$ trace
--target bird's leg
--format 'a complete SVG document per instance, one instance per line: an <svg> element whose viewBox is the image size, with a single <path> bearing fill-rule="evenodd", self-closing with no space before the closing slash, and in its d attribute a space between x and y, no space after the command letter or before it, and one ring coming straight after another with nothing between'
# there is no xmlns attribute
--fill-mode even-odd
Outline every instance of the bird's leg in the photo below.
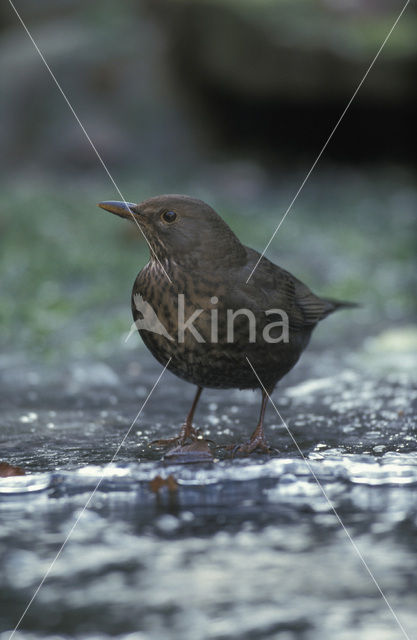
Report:
<svg viewBox="0 0 417 640"><path fill-rule="evenodd" d="M176 437L168 439L162 439L153 441L150 445L162 446L175 445L182 445L186 444L187 440L196 440L198 437L198 433L194 428L192 423L195 411L203 388L199 386L196 393L194 400L185 422L182 426L179 433Z"/></svg>
<svg viewBox="0 0 417 640"><path fill-rule="evenodd" d="M260 414L258 423L248 442L241 445L237 445L233 447L233 455L237 453L240 454L249 454L257 450L266 453L270 453L271 450L267 443L264 432L263 423L266 407L269 397L268 393L262 389L262 400Z"/></svg>
<svg viewBox="0 0 417 640"><path fill-rule="evenodd" d="M197 431L194 428L192 423L193 421L195 411L202 391L202 387L198 386L197 389L192 406L187 416L185 423L182 425L178 439L180 440L180 444L184 444L188 438L195 439L198 437Z"/></svg>
<svg viewBox="0 0 417 640"><path fill-rule="evenodd" d="M198 387L194 400L185 422L181 428L179 435L175 438L157 441L151 444L168 445L175 445L164 455L164 460L171 462L181 463L202 462L210 462L214 459L209 446L209 441L203 439L194 428L192 423L197 404L202 391L202 387Z"/></svg>

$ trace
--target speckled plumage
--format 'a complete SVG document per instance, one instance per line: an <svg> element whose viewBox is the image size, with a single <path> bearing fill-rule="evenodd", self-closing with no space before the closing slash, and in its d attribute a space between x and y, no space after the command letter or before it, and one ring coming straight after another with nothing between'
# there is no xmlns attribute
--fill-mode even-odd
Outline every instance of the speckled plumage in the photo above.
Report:
<svg viewBox="0 0 417 640"><path fill-rule="evenodd" d="M162 335L141 329L140 334L145 344L163 366L171 358L168 369L181 378L200 387L231 388L259 388L260 384L248 363L249 359L266 389L271 392L277 383L296 363L309 341L312 331L318 322L344 304L317 297L309 288L288 272L263 257L247 284L247 279L259 257L259 253L241 244L237 237L212 208L200 200L178 195L165 195L149 199L137 205L129 205L131 212L121 203L102 203L101 206L123 217L135 216L151 247L151 259L136 277L132 293L132 309L134 320L139 320L141 316L133 301L134 294L139 294L155 310L160 321L175 339L171 341ZM275 318L265 316L265 310L278 309L285 311L289 320L289 342L266 343L263 337L263 328ZM197 309L205 310L192 324L206 341L200 344L188 330L182 344L177 341L178 319L178 294L184 294L185 320ZM228 342L226 332L226 309L236 311L243 308L249 309L256 317L256 343L249 342L248 319L240 315L235 322L234 342ZM210 339L213 324L212 310L218 310L218 340L215 344ZM175 212L176 220L169 223L164 221L164 212ZM214 295L219 302L210 301Z"/></svg>

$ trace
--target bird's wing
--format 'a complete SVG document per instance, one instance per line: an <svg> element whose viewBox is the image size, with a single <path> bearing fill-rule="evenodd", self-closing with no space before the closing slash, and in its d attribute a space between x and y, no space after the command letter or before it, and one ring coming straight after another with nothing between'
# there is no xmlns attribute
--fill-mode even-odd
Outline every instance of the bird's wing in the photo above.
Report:
<svg viewBox="0 0 417 640"><path fill-rule="evenodd" d="M295 278L295 303L297 307L301 312L303 317L303 323L306 325L314 325L316 324L334 310L334 306L330 302L315 295L308 287Z"/></svg>
<svg viewBox="0 0 417 640"><path fill-rule="evenodd" d="M250 279L247 286L251 288L251 293L256 301L257 307L267 309L274 308L281 309L286 312L289 318L290 327L297 330L313 326L336 308L331 302L318 297L304 284L290 273L263 257ZM259 257L259 253L248 248L248 276Z"/></svg>

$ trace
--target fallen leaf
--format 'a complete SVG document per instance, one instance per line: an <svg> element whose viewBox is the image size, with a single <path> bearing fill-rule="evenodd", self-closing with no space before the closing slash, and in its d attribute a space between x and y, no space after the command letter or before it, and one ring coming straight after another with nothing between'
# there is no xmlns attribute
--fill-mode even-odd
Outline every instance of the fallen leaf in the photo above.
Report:
<svg viewBox="0 0 417 640"><path fill-rule="evenodd" d="M5 477L20 476L25 475L25 471L20 467L11 465L9 463L5 462L0 462L0 477Z"/></svg>

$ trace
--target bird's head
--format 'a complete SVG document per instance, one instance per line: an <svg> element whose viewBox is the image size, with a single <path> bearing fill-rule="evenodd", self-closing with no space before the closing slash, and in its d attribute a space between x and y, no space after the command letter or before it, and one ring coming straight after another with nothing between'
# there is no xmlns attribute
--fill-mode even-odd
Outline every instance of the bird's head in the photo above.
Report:
<svg viewBox="0 0 417 640"><path fill-rule="evenodd" d="M245 251L239 240L214 209L202 201L183 195L161 195L146 200L138 204L111 201L101 202L98 206L119 216L136 222L142 231L154 255L160 260L174 261L178 264L190 266L207 262L219 261L221 266L232 260L242 260Z"/></svg>

